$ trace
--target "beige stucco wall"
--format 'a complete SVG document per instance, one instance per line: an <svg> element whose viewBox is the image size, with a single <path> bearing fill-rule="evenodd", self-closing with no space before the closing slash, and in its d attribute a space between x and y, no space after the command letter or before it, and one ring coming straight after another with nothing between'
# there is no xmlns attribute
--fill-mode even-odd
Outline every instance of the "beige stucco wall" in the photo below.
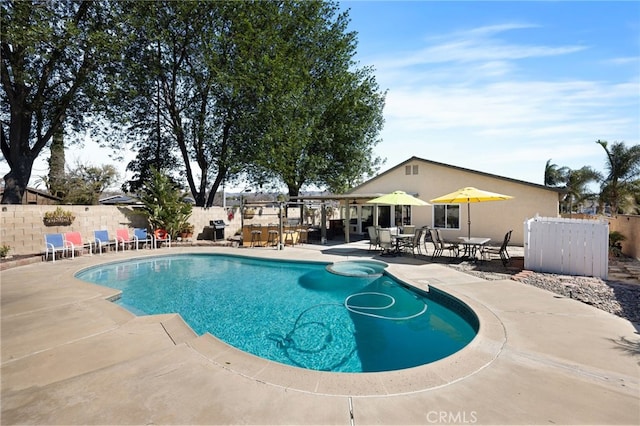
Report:
<svg viewBox="0 0 640 426"><path fill-rule="evenodd" d="M609 231L618 231L627 238L621 242L622 248L622 253L635 258L640 259L640 216L636 215L619 215L607 218L610 224Z"/></svg>
<svg viewBox="0 0 640 426"><path fill-rule="evenodd" d="M538 185L529 184L421 160L411 159L376 177L355 189L352 193L387 193L397 190L418 194L418 198L426 201L454 191L460 188L470 186L493 192L514 196L512 200L495 202L474 203L470 204L471 216L471 235L478 237L488 237L492 239L492 244L500 244L508 230L513 230L511 245L523 245L524 221L536 215L551 217L558 217L558 193ZM460 204L460 229L449 229L441 231L447 240L467 235L468 217L466 204ZM418 226L433 226L431 206L412 208L412 223ZM405 166L411 166L412 172L414 164L418 166L418 174L406 175Z"/></svg>

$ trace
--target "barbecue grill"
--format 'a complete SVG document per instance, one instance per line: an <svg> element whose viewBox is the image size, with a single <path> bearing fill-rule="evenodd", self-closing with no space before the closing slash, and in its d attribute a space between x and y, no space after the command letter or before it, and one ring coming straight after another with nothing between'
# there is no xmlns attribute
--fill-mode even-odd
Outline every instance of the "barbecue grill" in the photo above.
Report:
<svg viewBox="0 0 640 426"><path fill-rule="evenodd" d="M224 230L226 226L225 222L222 220L212 220L211 222L210 220L210 225L213 229L213 238L215 242L219 239L224 240Z"/></svg>

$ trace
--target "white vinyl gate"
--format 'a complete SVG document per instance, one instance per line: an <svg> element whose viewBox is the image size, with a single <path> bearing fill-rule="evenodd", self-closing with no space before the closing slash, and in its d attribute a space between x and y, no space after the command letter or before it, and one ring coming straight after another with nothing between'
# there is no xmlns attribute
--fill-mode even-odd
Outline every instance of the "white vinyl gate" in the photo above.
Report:
<svg viewBox="0 0 640 426"><path fill-rule="evenodd" d="M533 271L570 275L589 276L607 279L608 273L608 249L609 227L608 221L604 220L567 219L562 218L535 217L524 222L524 245L525 253L524 268Z"/></svg>

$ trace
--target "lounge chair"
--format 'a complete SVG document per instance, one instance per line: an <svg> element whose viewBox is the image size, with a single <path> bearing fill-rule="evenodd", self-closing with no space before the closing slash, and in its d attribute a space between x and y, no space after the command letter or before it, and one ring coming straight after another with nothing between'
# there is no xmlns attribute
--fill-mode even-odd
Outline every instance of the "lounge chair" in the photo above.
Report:
<svg viewBox="0 0 640 426"><path fill-rule="evenodd" d="M154 236L153 243L155 248L157 248L161 247L162 243L165 243L170 249L171 245L171 237L169 233L165 230L163 229L156 229L153 234Z"/></svg>
<svg viewBox="0 0 640 426"><path fill-rule="evenodd" d="M153 238L148 234L146 229L142 228L134 228L134 233L133 237L137 251L140 247L140 245L148 245L150 249L153 245Z"/></svg>
<svg viewBox="0 0 640 426"><path fill-rule="evenodd" d="M116 246L122 248L122 250L126 250L127 248L131 249L134 245L136 241L132 236L130 236L128 228L121 228L116 230Z"/></svg>
<svg viewBox="0 0 640 426"><path fill-rule="evenodd" d="M369 237L369 250L370 252L373 246L373 249L377 249L379 246L379 242L378 231L376 227L374 226L369 226L368 225L367 230Z"/></svg>
<svg viewBox="0 0 640 426"><path fill-rule="evenodd" d="M511 237L512 231L513 230L509 230L505 235L503 242L499 248L493 247L487 247L483 249L482 255L483 259L491 261L491 255L498 255L505 267L510 261L510 257L507 251L507 247Z"/></svg>
<svg viewBox="0 0 640 426"><path fill-rule="evenodd" d="M117 252L117 243L115 239L111 241L107 230L94 230L94 249L98 250L101 255L104 249L109 250L110 247L114 247Z"/></svg>
<svg viewBox="0 0 640 426"><path fill-rule="evenodd" d="M82 255L84 251L87 250L88 254L92 256L93 249L93 245L91 241L83 241L82 237L80 233L81 232L74 231L70 232L66 232L64 235L65 244L72 253L72 257L74 257L76 252Z"/></svg>
<svg viewBox="0 0 640 426"><path fill-rule="evenodd" d="M68 252L68 249L64 241L64 237L62 233L57 233L53 234L45 234L44 238L45 240L45 250L44 257L46 261L50 253L51 254L53 263L56 259L56 253L59 253L59 256L62 257L66 256Z"/></svg>

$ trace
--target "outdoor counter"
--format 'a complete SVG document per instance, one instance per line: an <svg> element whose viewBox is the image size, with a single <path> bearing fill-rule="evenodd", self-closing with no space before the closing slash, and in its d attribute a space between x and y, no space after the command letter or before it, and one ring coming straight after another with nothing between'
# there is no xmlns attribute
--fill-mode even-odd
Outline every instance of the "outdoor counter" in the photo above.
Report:
<svg viewBox="0 0 640 426"><path fill-rule="evenodd" d="M243 247L252 247L252 231L261 231L258 239L254 241L253 246L260 246L264 247L268 245L269 233L269 229L280 229L263 225L259 226L253 225L245 225L242 231L243 243ZM300 232L302 229L306 230L306 227L294 226L284 226L283 231L282 242L286 245L293 245L301 243L299 242L307 242L306 232ZM277 241L280 240L278 235ZM270 245L276 245L271 243ZM302 236L302 241L300 239Z"/></svg>

